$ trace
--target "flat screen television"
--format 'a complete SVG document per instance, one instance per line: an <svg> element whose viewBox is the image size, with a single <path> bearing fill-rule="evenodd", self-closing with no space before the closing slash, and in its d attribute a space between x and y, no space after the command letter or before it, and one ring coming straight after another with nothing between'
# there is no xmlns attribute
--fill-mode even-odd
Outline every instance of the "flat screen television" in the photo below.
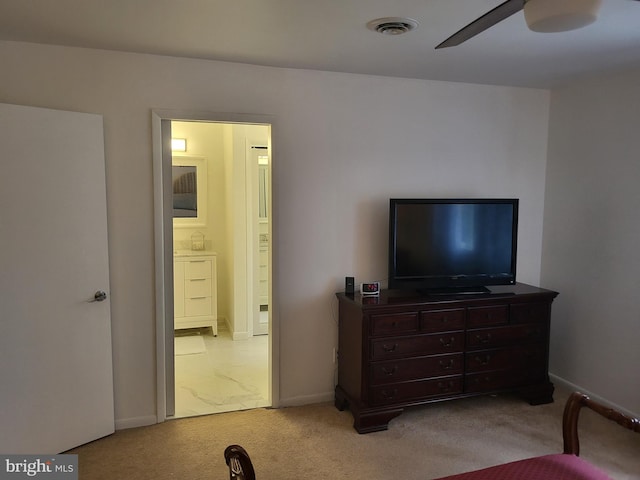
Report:
<svg viewBox="0 0 640 480"><path fill-rule="evenodd" d="M517 227L518 223L518 199L391 199L389 219L389 289L416 290L429 294L450 293L489 293L488 286L516 284Z"/></svg>

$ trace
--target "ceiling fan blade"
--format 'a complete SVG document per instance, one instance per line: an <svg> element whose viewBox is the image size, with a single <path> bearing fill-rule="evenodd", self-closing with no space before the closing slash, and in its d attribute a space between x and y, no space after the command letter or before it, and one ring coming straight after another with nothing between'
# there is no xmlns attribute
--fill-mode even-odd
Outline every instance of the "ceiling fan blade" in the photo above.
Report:
<svg viewBox="0 0 640 480"><path fill-rule="evenodd" d="M437 49L455 46L460 44L473 37L496 24L523 9L526 0L507 0L490 11L469 24L435 47Z"/></svg>

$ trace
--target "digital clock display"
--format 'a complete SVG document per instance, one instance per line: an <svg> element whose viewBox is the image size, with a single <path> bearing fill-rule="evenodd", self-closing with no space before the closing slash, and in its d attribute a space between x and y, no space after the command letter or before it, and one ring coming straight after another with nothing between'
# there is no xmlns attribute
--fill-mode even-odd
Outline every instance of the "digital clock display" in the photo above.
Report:
<svg viewBox="0 0 640 480"><path fill-rule="evenodd" d="M367 283L362 283L361 286L361 293L364 295L378 295L380 291L380 283L378 282L369 282Z"/></svg>

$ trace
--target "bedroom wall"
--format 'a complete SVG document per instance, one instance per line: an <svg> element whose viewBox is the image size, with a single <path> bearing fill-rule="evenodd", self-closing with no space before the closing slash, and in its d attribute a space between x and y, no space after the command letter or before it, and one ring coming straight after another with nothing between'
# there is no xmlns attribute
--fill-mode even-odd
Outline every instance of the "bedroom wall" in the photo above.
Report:
<svg viewBox="0 0 640 480"><path fill-rule="evenodd" d="M640 414L640 392L636 367L640 362L640 303L637 298L640 287L640 222L638 181L640 177L640 139L636 122L640 116L640 70L576 83L552 91L544 234L542 283L561 292L554 305L551 344L551 371L559 377L636 415Z"/></svg>
<svg viewBox="0 0 640 480"><path fill-rule="evenodd" d="M518 262L520 281L539 285L541 261L549 91L307 71L0 41L0 102L96 113L104 115L110 252L116 419L119 427L155 422L155 336L151 112L152 108L272 115L278 126L273 130L274 248L274 300L279 310L280 352L280 398L283 405L332 400L334 383L333 348L337 345L335 292L343 289L345 275L354 275L357 281L386 280L388 197L419 196L519 197L521 202Z"/></svg>

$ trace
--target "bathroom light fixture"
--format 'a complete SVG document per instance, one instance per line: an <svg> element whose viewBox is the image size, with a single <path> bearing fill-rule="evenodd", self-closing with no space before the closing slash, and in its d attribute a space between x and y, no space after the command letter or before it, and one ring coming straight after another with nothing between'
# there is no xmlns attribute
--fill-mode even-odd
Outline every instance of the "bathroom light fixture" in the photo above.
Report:
<svg viewBox="0 0 640 480"><path fill-rule="evenodd" d="M593 23L596 19L601 0L527 0L524 5L524 11L525 19L530 30L544 33L568 31L580 28Z"/></svg>
<svg viewBox="0 0 640 480"><path fill-rule="evenodd" d="M386 17L372 20L366 24L368 29L387 35L400 35L408 32L414 29L418 26L418 22L410 18L394 17Z"/></svg>
<svg viewBox="0 0 640 480"><path fill-rule="evenodd" d="M186 139L182 138L172 138L171 141L171 147L172 151L186 152L187 148L186 143Z"/></svg>

